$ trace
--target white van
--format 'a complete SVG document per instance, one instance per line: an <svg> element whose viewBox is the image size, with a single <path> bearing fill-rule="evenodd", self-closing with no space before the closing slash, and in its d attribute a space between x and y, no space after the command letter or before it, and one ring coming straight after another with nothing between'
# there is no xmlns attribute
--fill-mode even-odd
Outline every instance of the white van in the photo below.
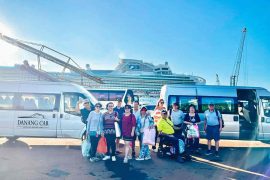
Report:
<svg viewBox="0 0 270 180"><path fill-rule="evenodd" d="M5 137L46 137L81 138L83 133L85 130L85 126L81 121L81 117L76 111L76 104L79 98L88 99L92 105L98 102L87 90L80 86L73 84L62 82L26 82L4 81L0 81L0 136Z"/></svg>
<svg viewBox="0 0 270 180"><path fill-rule="evenodd" d="M263 88L258 87L222 86L198 85L166 85L162 87L160 96L164 101L169 110L174 102L179 102L181 111L187 112L187 107L191 104L195 105L201 118L201 121L204 121L204 111L208 109L208 103L213 102L217 108L222 114L225 126L222 131L221 138L230 139L247 139L270 140L270 92ZM205 133L203 129L203 122L200 126L201 135L205 137Z"/></svg>

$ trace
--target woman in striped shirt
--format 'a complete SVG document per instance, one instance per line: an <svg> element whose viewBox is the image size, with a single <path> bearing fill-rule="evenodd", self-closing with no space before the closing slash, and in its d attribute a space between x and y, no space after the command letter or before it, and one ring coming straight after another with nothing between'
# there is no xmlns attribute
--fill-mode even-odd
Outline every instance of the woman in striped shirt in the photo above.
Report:
<svg viewBox="0 0 270 180"><path fill-rule="evenodd" d="M109 102L106 107L108 111L103 114L103 128L104 135L106 139L107 145L107 151L106 155L103 159L103 160L107 160L111 158L112 158L112 161L116 161L115 153L116 149L116 134L114 122L119 121L118 117L118 113L113 110L114 106L115 105L111 102Z"/></svg>

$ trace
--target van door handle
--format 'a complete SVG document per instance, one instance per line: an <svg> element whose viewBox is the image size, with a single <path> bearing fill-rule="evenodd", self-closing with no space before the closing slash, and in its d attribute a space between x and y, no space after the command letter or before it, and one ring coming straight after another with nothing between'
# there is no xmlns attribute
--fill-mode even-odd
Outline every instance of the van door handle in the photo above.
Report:
<svg viewBox="0 0 270 180"><path fill-rule="evenodd" d="M234 121L239 121L239 120L238 116L235 116L233 117Z"/></svg>
<svg viewBox="0 0 270 180"><path fill-rule="evenodd" d="M53 114L53 118L56 118L56 114Z"/></svg>
<svg viewBox="0 0 270 180"><path fill-rule="evenodd" d="M60 114L60 118L63 118L63 114Z"/></svg>

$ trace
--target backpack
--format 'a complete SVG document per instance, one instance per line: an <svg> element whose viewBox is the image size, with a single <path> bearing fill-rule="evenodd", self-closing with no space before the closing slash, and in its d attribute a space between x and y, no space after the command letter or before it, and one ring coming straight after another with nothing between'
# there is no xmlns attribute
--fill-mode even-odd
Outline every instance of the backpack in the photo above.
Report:
<svg viewBox="0 0 270 180"><path fill-rule="evenodd" d="M82 122L86 125L87 124L87 120L85 120L82 116L81 118L81 122Z"/></svg>
<svg viewBox="0 0 270 180"><path fill-rule="evenodd" d="M223 118L222 117L221 113L220 112L222 123L222 128L224 128L225 127ZM219 121L218 111L216 110L215 110L216 115Z"/></svg>

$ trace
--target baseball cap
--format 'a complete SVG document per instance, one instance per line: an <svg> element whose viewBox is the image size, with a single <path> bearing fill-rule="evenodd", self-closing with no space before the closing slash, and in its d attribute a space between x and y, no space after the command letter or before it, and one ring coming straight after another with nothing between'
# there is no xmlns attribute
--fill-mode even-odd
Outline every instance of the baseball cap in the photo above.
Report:
<svg viewBox="0 0 270 180"><path fill-rule="evenodd" d="M161 113L163 114L167 114L167 111L166 110L162 110Z"/></svg>
<svg viewBox="0 0 270 180"><path fill-rule="evenodd" d="M84 99L83 101L84 105L85 103L89 103L89 100L88 99Z"/></svg>
<svg viewBox="0 0 270 180"><path fill-rule="evenodd" d="M214 106L215 104L213 102L209 102L209 106Z"/></svg>
<svg viewBox="0 0 270 180"><path fill-rule="evenodd" d="M147 111L147 108L146 107L142 107L140 111Z"/></svg>

